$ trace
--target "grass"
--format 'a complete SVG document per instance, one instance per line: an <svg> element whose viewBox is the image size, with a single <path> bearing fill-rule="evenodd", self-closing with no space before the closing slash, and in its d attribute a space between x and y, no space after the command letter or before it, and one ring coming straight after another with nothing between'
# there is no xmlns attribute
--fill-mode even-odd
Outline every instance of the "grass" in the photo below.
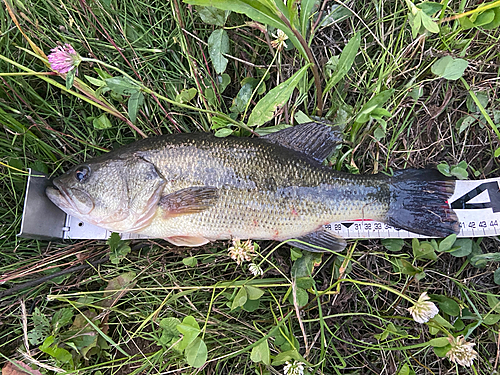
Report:
<svg viewBox="0 0 500 375"><path fill-rule="evenodd" d="M283 361L304 356L311 374L490 374L498 372L500 308L496 305L500 287L493 280L498 263L483 255L497 252L498 239L488 238L460 243L459 250L470 245L469 256L444 252L421 257L411 242L350 241L344 253L325 255L313 271L314 284L291 278L292 268L312 261L308 254L292 261L289 246L262 241L255 261L262 262L265 276L255 278L227 256L228 243L218 242L194 249L176 248L163 241L134 241L112 251L110 259L123 250L121 261L100 263L0 298L0 366L19 359L46 374L56 372L105 374L172 373L283 374ZM207 48L208 37L218 27L201 21L198 9L177 1L135 1L55 2L44 0L30 3L19 1L2 3L0 10L0 281L0 292L47 275L105 257L111 248L101 241L47 242L18 238L27 167L56 176L74 164L145 135L229 129L236 135L248 136L243 111L233 109L240 99L247 105L240 91L245 77L264 78L266 91L254 94L247 115L266 92L280 84L306 64L303 56L291 45L279 52L269 46L275 32L244 24L250 19L232 12L225 24L230 46L226 73L231 81L222 93L213 94L219 84ZM440 23L440 32L412 35L407 3L396 1L366 3L319 2L324 13L336 16L329 26L318 28L312 40L306 39L320 71L323 89L336 70L337 58L357 32L360 36L360 46L348 74L324 92L324 117L344 127L345 143L329 162L339 170L365 174L464 162L470 179L498 177L499 164L494 155L499 146L495 125L499 123L499 29L463 28L458 20ZM134 125L129 121L127 96L107 91L99 105L76 88L66 92L64 79L55 74L32 74L51 72L27 41L27 37L46 54L60 42L69 43L84 57L103 61L80 64L77 85L90 84L85 76L122 75L107 65L116 67L158 95L146 94ZM310 69L289 99L264 128L294 121L302 115L316 115L317 92ZM187 364L184 353L173 348L180 338L175 319L191 324L208 349L207 361L199 370ZM472 367L459 366L442 357L449 347L434 340L447 335L465 335L479 354ZM442 322L418 325L405 309L426 290L439 307ZM461 79L447 80L432 74L432 64L445 55L466 59L469 65ZM359 118L368 101L388 90L395 91L374 107L390 110L390 116L373 114L366 122ZM436 13L441 19L479 6L475 2L447 2L443 12ZM172 103L183 89L197 88L199 94L182 106ZM256 293L249 286L265 292L241 308L238 301L241 292ZM266 351L257 350L267 339L273 364L257 357ZM110 126L101 130L96 119L106 113ZM468 115L470 125L459 131ZM340 3L353 12L341 11Z"/></svg>

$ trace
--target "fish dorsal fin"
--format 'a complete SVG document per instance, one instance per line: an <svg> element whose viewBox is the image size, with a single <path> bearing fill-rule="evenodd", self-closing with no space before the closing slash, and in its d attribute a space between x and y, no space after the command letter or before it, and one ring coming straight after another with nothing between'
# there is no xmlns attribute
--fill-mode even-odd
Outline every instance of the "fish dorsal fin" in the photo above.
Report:
<svg viewBox="0 0 500 375"><path fill-rule="evenodd" d="M310 233L296 239L307 243L301 243L293 241L289 242L290 245L297 247L300 249L312 252L325 252L329 250L335 251L339 251L343 250L346 246L346 240L342 237L334 233L323 228L315 232ZM321 247L328 250L317 249L317 247Z"/></svg>
<svg viewBox="0 0 500 375"><path fill-rule="evenodd" d="M262 137L263 139L303 153L308 155L320 162L322 162L333 153L336 146L342 142L341 133L339 127L332 127L319 122L309 122L275 132Z"/></svg>
<svg viewBox="0 0 500 375"><path fill-rule="evenodd" d="M158 204L163 210L163 217L166 219L177 216L196 213L203 211L213 206L218 198L219 194L217 188L203 186L201 187L193 187L185 188L163 196L160 199Z"/></svg>

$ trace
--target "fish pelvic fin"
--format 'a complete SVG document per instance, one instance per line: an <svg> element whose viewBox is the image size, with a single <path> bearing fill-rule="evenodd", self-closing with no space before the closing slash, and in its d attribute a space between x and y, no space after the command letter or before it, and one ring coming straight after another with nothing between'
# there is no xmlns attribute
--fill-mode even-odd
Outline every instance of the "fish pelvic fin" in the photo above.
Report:
<svg viewBox="0 0 500 375"><path fill-rule="evenodd" d="M435 170L430 169L416 170L411 169L400 171L395 174L390 185L390 206L385 221L392 226L431 237L444 237L459 232L459 222L456 214L450 206L448 200L453 194L455 187L455 181L447 178Z"/></svg>
<svg viewBox="0 0 500 375"><path fill-rule="evenodd" d="M268 141L305 154L315 159L321 163L334 152L336 146L342 142L342 138L339 126L332 127L319 122L309 122L275 132L262 137Z"/></svg>
<svg viewBox="0 0 500 375"><path fill-rule="evenodd" d="M163 217L166 219L176 216L197 213L203 211L213 206L217 200L219 196L217 188L202 186L200 187L193 187L185 188L163 196L160 199L158 204L163 210Z"/></svg>
<svg viewBox="0 0 500 375"><path fill-rule="evenodd" d="M313 252L341 251L345 248L347 244L344 238L334 233L323 228L315 232L310 233L301 237L295 238L301 242L293 241L287 242L292 246L296 247L302 250Z"/></svg>
<svg viewBox="0 0 500 375"><path fill-rule="evenodd" d="M164 239L166 240L173 244L177 246L196 247L201 246L209 242L210 242L210 240L200 236L171 236L173 237L168 237Z"/></svg>

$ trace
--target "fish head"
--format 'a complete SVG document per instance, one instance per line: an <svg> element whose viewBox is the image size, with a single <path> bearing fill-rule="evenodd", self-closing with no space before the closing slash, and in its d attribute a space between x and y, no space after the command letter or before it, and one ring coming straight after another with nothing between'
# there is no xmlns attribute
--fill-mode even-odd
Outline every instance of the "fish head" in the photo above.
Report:
<svg viewBox="0 0 500 375"><path fill-rule="evenodd" d="M154 165L136 154L109 158L104 156L76 166L53 180L53 187L46 188L46 194L53 203L68 214L88 223L93 224L112 231L129 232L137 231L148 225L155 213L162 193L165 182Z"/></svg>

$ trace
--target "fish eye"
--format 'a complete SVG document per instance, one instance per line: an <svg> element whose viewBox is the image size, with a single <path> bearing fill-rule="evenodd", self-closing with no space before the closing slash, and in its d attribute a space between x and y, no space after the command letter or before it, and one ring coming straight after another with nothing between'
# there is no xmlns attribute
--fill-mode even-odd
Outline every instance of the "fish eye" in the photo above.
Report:
<svg viewBox="0 0 500 375"><path fill-rule="evenodd" d="M80 182L85 182L85 181L90 175L90 171L89 167L85 166L82 166L78 168L75 173L75 176L79 183Z"/></svg>

